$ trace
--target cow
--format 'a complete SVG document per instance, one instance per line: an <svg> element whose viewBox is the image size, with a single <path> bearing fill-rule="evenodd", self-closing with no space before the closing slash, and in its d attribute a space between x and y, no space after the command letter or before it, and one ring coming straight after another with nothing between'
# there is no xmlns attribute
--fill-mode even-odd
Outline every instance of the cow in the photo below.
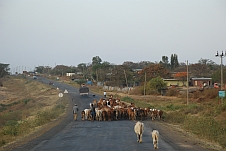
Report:
<svg viewBox="0 0 226 151"><path fill-rule="evenodd" d="M140 119L142 121L145 117L144 109L139 107L137 108L135 108L134 111L135 115L135 119Z"/></svg>
<svg viewBox="0 0 226 151"><path fill-rule="evenodd" d="M81 113L82 117L82 121L86 120L85 119L85 112L84 109Z"/></svg>
<svg viewBox="0 0 226 151"><path fill-rule="evenodd" d="M107 112L104 110L102 110L102 119L103 121L107 121Z"/></svg>
<svg viewBox="0 0 226 151"><path fill-rule="evenodd" d="M156 119L158 114L158 110L156 109L150 109L151 115L152 120L155 120Z"/></svg>
<svg viewBox="0 0 226 151"><path fill-rule="evenodd" d="M154 149L158 149L158 142L159 134L158 130L153 130L151 134L152 134L153 143L154 147Z"/></svg>
<svg viewBox="0 0 226 151"><path fill-rule="evenodd" d="M87 120L91 120L91 109L84 109L85 115L85 119Z"/></svg>
<svg viewBox="0 0 226 151"><path fill-rule="evenodd" d="M127 111L129 120L135 120L135 113L133 108L128 108Z"/></svg>
<svg viewBox="0 0 226 151"><path fill-rule="evenodd" d="M143 123L139 121L135 123L134 130L137 135L137 142L142 143L142 137L144 130L144 123Z"/></svg>
<svg viewBox="0 0 226 151"><path fill-rule="evenodd" d="M159 120L162 120L163 111L162 110L158 110L157 116Z"/></svg>
<svg viewBox="0 0 226 151"><path fill-rule="evenodd" d="M102 110L99 108L95 108L96 116L96 120L98 121L102 121Z"/></svg>

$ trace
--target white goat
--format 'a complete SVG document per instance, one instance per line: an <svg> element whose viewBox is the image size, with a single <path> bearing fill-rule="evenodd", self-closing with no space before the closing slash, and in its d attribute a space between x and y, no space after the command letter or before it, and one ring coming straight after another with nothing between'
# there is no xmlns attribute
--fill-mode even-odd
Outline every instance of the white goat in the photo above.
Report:
<svg viewBox="0 0 226 151"><path fill-rule="evenodd" d="M158 142L159 134L158 130L153 130L152 133L152 137L153 141L154 149L158 149Z"/></svg>

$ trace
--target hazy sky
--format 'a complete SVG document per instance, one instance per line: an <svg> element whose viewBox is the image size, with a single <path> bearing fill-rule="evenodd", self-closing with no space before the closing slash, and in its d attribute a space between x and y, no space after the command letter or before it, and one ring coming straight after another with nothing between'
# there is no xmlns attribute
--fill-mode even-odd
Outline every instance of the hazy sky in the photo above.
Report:
<svg viewBox="0 0 226 151"><path fill-rule="evenodd" d="M11 70L17 67L31 69L37 66L49 66L53 67L57 65L76 66L81 63L91 63L93 57L98 56L103 60L115 64L121 64L126 61L138 62L143 61L159 62L163 56L168 56L170 61L171 54L177 54L179 62L185 62L186 59L190 63L197 63L201 58L213 60L215 63L220 64L220 57L215 57L216 51L226 51L226 0L0 0L0 63L10 64ZM224 58L222 63L226 62L226 58Z"/></svg>

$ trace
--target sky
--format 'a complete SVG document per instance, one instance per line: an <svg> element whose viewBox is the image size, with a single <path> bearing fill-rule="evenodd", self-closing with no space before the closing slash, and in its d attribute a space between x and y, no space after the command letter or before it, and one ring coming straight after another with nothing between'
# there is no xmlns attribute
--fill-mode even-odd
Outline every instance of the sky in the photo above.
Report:
<svg viewBox="0 0 226 151"><path fill-rule="evenodd" d="M171 54L177 54L179 62L197 63L201 58L213 60L216 64L220 64L220 57L215 57L217 50L220 53L226 51L226 0L0 0L0 63L6 64L10 64L11 71L19 70L33 70L38 66L47 66L54 67L57 65L76 66L81 63L91 63L93 57L99 56L102 61L106 61L112 64L120 65L124 62L129 61L136 63L143 61L158 62L162 60L162 56L167 56L170 60ZM226 61L224 57L222 59L224 66Z"/></svg>

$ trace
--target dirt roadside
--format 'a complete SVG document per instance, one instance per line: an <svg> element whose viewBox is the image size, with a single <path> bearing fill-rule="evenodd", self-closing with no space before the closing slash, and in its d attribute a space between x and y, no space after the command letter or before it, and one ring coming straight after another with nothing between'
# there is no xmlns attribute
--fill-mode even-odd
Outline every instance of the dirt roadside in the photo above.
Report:
<svg viewBox="0 0 226 151"><path fill-rule="evenodd" d="M14 148L18 148L16 150L26 151L30 150L30 148L42 140L48 139L65 127L69 122L71 122L72 117L71 114L71 109L73 105L71 101L68 101L69 103L66 108L65 113L66 114L61 115L59 118L52 121L47 124L44 125L39 127L35 130L29 134L25 136L20 138L13 142L6 145L1 148L0 147L0 151L10 151L16 149Z"/></svg>

